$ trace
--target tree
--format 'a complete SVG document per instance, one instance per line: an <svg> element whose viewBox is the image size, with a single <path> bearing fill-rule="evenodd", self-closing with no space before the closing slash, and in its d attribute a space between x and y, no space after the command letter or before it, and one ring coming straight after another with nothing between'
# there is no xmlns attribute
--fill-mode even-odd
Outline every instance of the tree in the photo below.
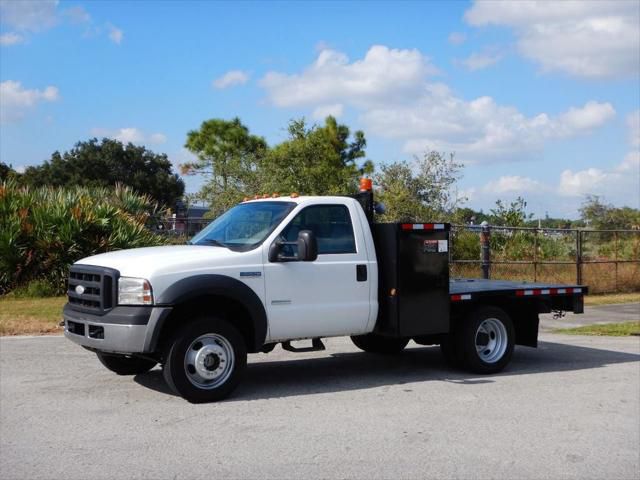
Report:
<svg viewBox="0 0 640 480"><path fill-rule="evenodd" d="M0 181L4 181L7 180L12 177L15 177L17 174L11 165L7 165L6 163L2 162L0 162Z"/></svg>
<svg viewBox="0 0 640 480"><path fill-rule="evenodd" d="M94 138L84 142L79 142L69 151L62 154L56 151L52 154L51 159L40 166L28 167L21 177L21 183L32 186L70 186L105 187L120 184L127 185L139 194L148 195L158 203L172 207L184 194L184 183L172 170L172 165L165 154L157 154L141 146L137 146L130 143L126 145L117 140L105 138L100 141Z"/></svg>
<svg viewBox="0 0 640 480"><path fill-rule="evenodd" d="M461 176L463 165L456 162L453 154L447 156L438 152L432 151L424 154L422 158L415 157L413 165L406 162L397 162L381 166L381 172L375 176L375 184L379 187L378 200L385 205L385 212L379 220L389 222L439 220L450 219L459 203L464 202L465 198L459 198L455 189L455 184Z"/></svg>
<svg viewBox="0 0 640 480"><path fill-rule="evenodd" d="M365 157L366 140L363 131L356 131L351 138L350 129L345 125L339 124L334 117L328 116L323 127L315 126L308 127L304 119L292 120L288 127L289 138L269 151L260 167L261 187L266 191L287 193L294 192L310 195L345 194L357 191L359 176L373 171L373 165L369 160L357 163Z"/></svg>
<svg viewBox="0 0 640 480"><path fill-rule="evenodd" d="M640 210L627 207L615 207L610 204L604 203L599 196L593 195L588 195L579 210L582 219L588 227L601 230L624 229L636 229L640 228Z"/></svg>
<svg viewBox="0 0 640 480"><path fill-rule="evenodd" d="M496 208L490 210L491 214L490 221L491 225L504 226L520 227L525 225L527 221L533 217L533 214L527 214L525 211L527 203L523 198L517 197L516 201L510 202L508 206L501 200L496 200Z"/></svg>
<svg viewBox="0 0 640 480"><path fill-rule="evenodd" d="M189 175L204 174L208 176L208 180L196 197L210 203L213 215L220 214L238 201L250 191L257 189L259 184L258 169L267 149L267 144L263 138L249 133L249 129L237 117L230 121L219 119L212 119L202 123L200 129L188 132L185 147L197 156L197 161L181 165L182 172Z"/></svg>

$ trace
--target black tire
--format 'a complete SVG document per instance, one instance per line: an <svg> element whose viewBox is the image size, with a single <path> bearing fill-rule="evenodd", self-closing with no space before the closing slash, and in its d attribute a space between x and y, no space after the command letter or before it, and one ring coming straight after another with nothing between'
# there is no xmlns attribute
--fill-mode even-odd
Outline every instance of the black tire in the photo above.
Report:
<svg viewBox="0 0 640 480"><path fill-rule="evenodd" d="M130 356L108 354L101 352L96 352L99 361L108 369L119 375L134 375L144 373L152 369L157 363L156 361L138 357Z"/></svg>
<svg viewBox="0 0 640 480"><path fill-rule="evenodd" d="M490 374L497 373L503 370L509 362L512 356L515 344L515 331L510 317L500 308L489 306L482 306L472 312L466 317L455 336L455 349L463 367L472 372L482 374ZM476 348L485 344L487 348L483 351ZM480 330L480 326L484 324L486 329Z"/></svg>
<svg viewBox="0 0 640 480"><path fill-rule="evenodd" d="M244 339L238 330L226 320L218 317L200 317L187 325L177 333L176 339L167 348L163 373L166 382L172 390L190 402L195 403L213 402L226 398L236 387L240 381L246 368L247 358L247 351ZM207 375L216 375L208 378Z"/></svg>
<svg viewBox="0 0 640 480"><path fill-rule="evenodd" d="M386 337L370 333L366 335L351 336L351 339L358 348L368 353L387 354L396 354L401 352L405 348L409 341L409 339L396 338L392 337Z"/></svg>

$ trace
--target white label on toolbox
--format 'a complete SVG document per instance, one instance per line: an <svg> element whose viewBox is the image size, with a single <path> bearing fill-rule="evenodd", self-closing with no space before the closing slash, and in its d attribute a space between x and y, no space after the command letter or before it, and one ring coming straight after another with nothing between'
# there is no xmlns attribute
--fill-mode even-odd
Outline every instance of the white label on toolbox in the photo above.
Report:
<svg viewBox="0 0 640 480"><path fill-rule="evenodd" d="M448 252L448 240L438 240L438 251L439 253Z"/></svg>

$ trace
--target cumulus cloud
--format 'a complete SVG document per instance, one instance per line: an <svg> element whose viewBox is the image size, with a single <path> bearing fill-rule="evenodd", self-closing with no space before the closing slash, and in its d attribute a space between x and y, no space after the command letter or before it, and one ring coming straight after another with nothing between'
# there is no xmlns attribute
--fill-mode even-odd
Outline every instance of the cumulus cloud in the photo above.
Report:
<svg viewBox="0 0 640 480"><path fill-rule="evenodd" d="M55 25L58 20L56 11L59 1L57 0L32 0L30 1L4 1L0 2L0 16L2 23L14 29L21 31L30 31L35 32L47 29Z"/></svg>
<svg viewBox="0 0 640 480"><path fill-rule="evenodd" d="M22 35L12 32L8 32L0 35L0 46L8 46L23 43L24 39Z"/></svg>
<svg viewBox="0 0 640 480"><path fill-rule="evenodd" d="M437 69L417 50L399 50L376 44L370 48L363 59L350 63L348 56L335 50L327 49L320 51L314 63L299 74L288 75L276 72L269 72L260 80L260 84L268 91L271 102L280 107L320 105L349 102L362 105L385 101L419 91L426 75L437 73Z"/></svg>
<svg viewBox="0 0 640 480"><path fill-rule="evenodd" d="M520 194L522 193L539 191L545 187L542 184L536 180L526 177L518 176L516 175L512 176L506 175L508 176L502 176L496 180L490 182L483 187L483 191L489 193L501 194L508 193L516 193Z"/></svg>
<svg viewBox="0 0 640 480"><path fill-rule="evenodd" d="M312 116L314 119L321 120L325 119L328 116L332 116L338 118L343 115L344 106L338 102L337 104L323 105L318 107L313 111Z"/></svg>
<svg viewBox="0 0 640 480"><path fill-rule="evenodd" d="M345 54L332 50L322 50L314 62L299 73L287 74L269 71L259 82L266 91L270 102L279 107L297 107L310 108L316 118L329 111L340 114L345 107L353 107L367 131L383 137L402 141L405 153L419 153L431 149L456 152L463 155L466 163L487 160L513 160L542 148L546 141L586 134L609 121L616 114L613 105L592 100L579 107L572 107L557 116L544 113L528 117L514 107L501 105L488 95L469 100L458 97L446 84L431 81L431 76L438 71L419 50L399 50L381 46L372 46L362 59L350 61Z"/></svg>
<svg viewBox="0 0 640 480"><path fill-rule="evenodd" d="M91 131L91 135L98 137L103 137L112 138L126 144L126 143L143 144L161 144L166 142L166 136L161 133L146 134L141 129L134 127L127 127L123 128L117 129L93 128Z"/></svg>
<svg viewBox="0 0 640 480"><path fill-rule="evenodd" d="M91 22L91 16L83 7L79 6L75 6L65 10L63 13L66 18L73 24L82 24Z"/></svg>
<svg viewBox="0 0 640 480"><path fill-rule="evenodd" d="M449 34L448 38L448 42L453 45L459 45L463 44L466 40L466 36L464 33L458 32L453 32Z"/></svg>
<svg viewBox="0 0 640 480"><path fill-rule="evenodd" d="M242 85L247 83L249 79L249 74L243 71L239 70L232 70L227 72L221 76L213 80L212 86L217 89L223 89L238 85Z"/></svg>
<svg viewBox="0 0 640 480"><path fill-rule="evenodd" d="M469 24L479 27L491 25L505 26L513 29L517 39L517 47L521 54L539 64L543 71L558 71L581 77L604 77L637 76L640 66L640 10L637 2L624 0L588 1L569 1L552 2L542 1L520 1L516 2L494 1L476 1L464 16Z"/></svg>
<svg viewBox="0 0 640 480"><path fill-rule="evenodd" d="M57 87L53 86L47 86L43 90L35 89L25 89L19 81L8 80L0 83L0 123L6 124L18 121L22 119L30 109L34 108L38 103L45 102L53 102L59 100L59 91Z"/></svg>
<svg viewBox="0 0 640 480"><path fill-rule="evenodd" d="M638 147L640 140L638 136L638 127L640 111L631 113L627 118L627 125L630 133L629 140L631 145L634 149L626 154L621 163L610 169L588 168L580 171L564 170L561 174L558 193L565 196L583 196L589 194L602 195L610 199L616 200L616 203L640 207L640 151Z"/></svg>

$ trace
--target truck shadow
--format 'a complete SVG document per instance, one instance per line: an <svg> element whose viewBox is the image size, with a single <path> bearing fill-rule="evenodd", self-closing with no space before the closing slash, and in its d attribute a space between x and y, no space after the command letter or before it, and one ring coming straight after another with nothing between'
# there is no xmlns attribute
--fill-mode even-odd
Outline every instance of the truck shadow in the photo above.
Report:
<svg viewBox="0 0 640 480"><path fill-rule="evenodd" d="M548 342L540 342L538 349L517 346L512 361L505 371L496 375L482 376L453 369L445 363L438 347L407 348L402 354L394 356L380 356L361 352L331 353L324 357L271 361L265 356L250 356L245 378L228 402L277 398L395 386L418 382L439 381L467 385L492 383L496 377L516 375L548 373L600 368L608 365L640 361L640 354L628 353ZM133 378L138 384L157 391L173 395L163 380L161 371L157 369L144 374L137 375Z"/></svg>

